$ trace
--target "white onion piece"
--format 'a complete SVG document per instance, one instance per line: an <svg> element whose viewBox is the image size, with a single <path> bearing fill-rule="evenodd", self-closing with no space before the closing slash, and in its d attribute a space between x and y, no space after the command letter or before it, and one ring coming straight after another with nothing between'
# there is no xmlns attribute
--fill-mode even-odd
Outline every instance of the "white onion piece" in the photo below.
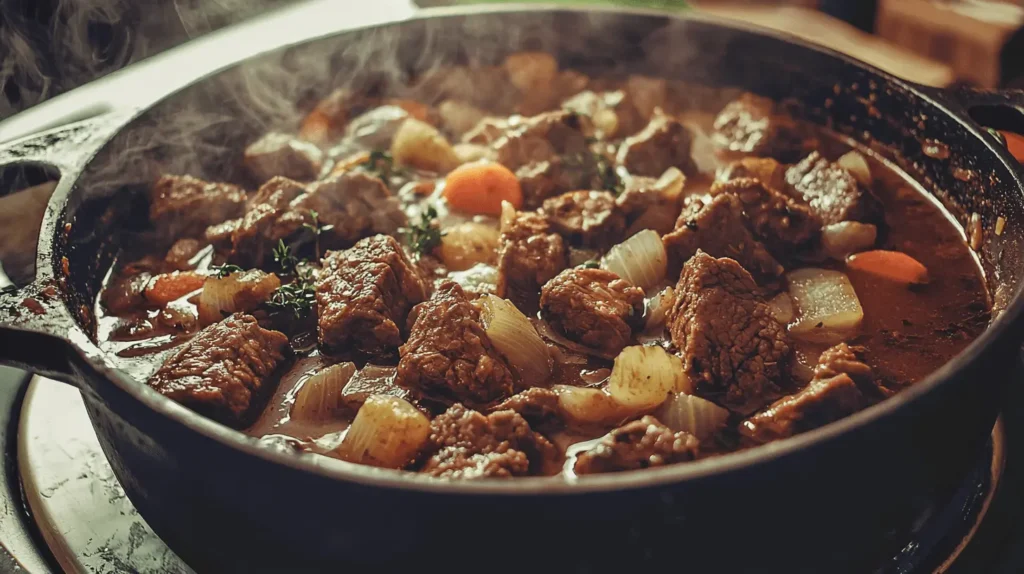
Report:
<svg viewBox="0 0 1024 574"><path fill-rule="evenodd" d="M873 182L869 165L862 154L854 150L846 153L837 160L837 164L849 172L861 185L868 186Z"/></svg>
<svg viewBox="0 0 1024 574"><path fill-rule="evenodd" d="M517 212L514 206L510 202L503 200L501 204L501 213L499 219L499 230L502 234L507 231L509 227L515 220Z"/></svg>
<svg viewBox="0 0 1024 574"><path fill-rule="evenodd" d="M867 250L874 246L877 236L877 229L875 225L852 221L845 221L823 226L821 239L823 248L828 256L837 260L845 260L847 256L862 251Z"/></svg>
<svg viewBox="0 0 1024 574"><path fill-rule="evenodd" d="M651 289L662 283L666 275L667 263L667 254L660 236L654 230L644 230L634 235L625 241L611 248L602 260L601 267L618 275L645 290Z"/></svg>
<svg viewBox="0 0 1024 574"><path fill-rule="evenodd" d="M805 341L828 344L836 344L852 337L863 319L863 310L856 293L847 276L839 271L814 268L804 268L787 274L790 295L793 301L797 317L789 326L789 331L792 336Z"/></svg>
<svg viewBox="0 0 1024 574"><path fill-rule="evenodd" d="M686 177L677 167L669 167L659 178L654 184L654 188L659 191L665 198L673 201L677 199L682 192L686 182Z"/></svg>
<svg viewBox="0 0 1024 574"><path fill-rule="evenodd" d="M675 393L653 414L657 419L675 432L684 431L693 435L702 440L708 439L727 423L729 411L705 399L692 395L681 393Z"/></svg>
<svg viewBox="0 0 1024 574"><path fill-rule="evenodd" d="M358 412L342 442L335 451L341 458L353 462L387 468L402 468L414 458L430 435L430 420L411 404L398 397L383 395L371 395Z"/></svg>
<svg viewBox="0 0 1024 574"><path fill-rule="evenodd" d="M226 277L220 278L211 276L206 278L198 303L198 314L201 324L206 325L218 322L234 312L253 310L269 297L281 284L277 276L258 270L251 270L232 273Z"/></svg>
<svg viewBox="0 0 1024 574"><path fill-rule="evenodd" d="M795 315L792 300L788 293L783 292L767 302L776 321L785 326L794 320Z"/></svg>
<svg viewBox="0 0 1024 574"><path fill-rule="evenodd" d="M354 363L346 362L329 366L305 380L296 394L290 413L292 419L311 422L329 420L337 414L342 404L342 390L352 377L356 370Z"/></svg>
<svg viewBox="0 0 1024 574"><path fill-rule="evenodd" d="M446 138L434 126L413 118L408 118L399 127L392 141L390 151L394 159L398 164L411 166L416 168L439 173L445 173L458 166L460 161L453 148Z"/></svg>
<svg viewBox="0 0 1024 574"><path fill-rule="evenodd" d="M636 410L625 406L614 399L609 393L602 389L564 385L556 385L551 388L558 396L558 404L560 409L569 421L578 424L586 425L590 424L615 425L638 414Z"/></svg>
<svg viewBox="0 0 1024 574"><path fill-rule="evenodd" d="M528 318L510 302L494 295L487 294L474 301L481 311L481 319L487 334L493 344L526 383L533 385L542 384L550 378L552 365L552 359L547 347Z"/></svg>
<svg viewBox="0 0 1024 574"><path fill-rule="evenodd" d="M452 272L449 273L449 278L458 283L467 291L473 293L491 293L495 291L498 280L498 272L495 266L479 263L464 271Z"/></svg>
<svg viewBox="0 0 1024 574"><path fill-rule="evenodd" d="M608 392L618 402L629 407L641 410L654 408L666 400L671 391L693 393L693 383L685 373L682 359L667 352L662 348L655 346L632 346L626 348L616 357L609 380Z"/></svg>
<svg viewBox="0 0 1024 574"><path fill-rule="evenodd" d="M667 319L667 313L671 308L675 301L675 290L671 287L667 287L661 291L647 301L647 307L645 329L652 329L664 325Z"/></svg>

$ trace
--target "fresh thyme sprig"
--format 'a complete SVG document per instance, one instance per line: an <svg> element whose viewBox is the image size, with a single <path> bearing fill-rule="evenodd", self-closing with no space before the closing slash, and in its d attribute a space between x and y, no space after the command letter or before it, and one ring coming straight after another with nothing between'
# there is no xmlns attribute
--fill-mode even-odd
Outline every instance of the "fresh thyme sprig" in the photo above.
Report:
<svg viewBox="0 0 1024 574"><path fill-rule="evenodd" d="M434 206L430 206L420 213L419 220L411 225L400 230L405 236L411 250L417 255L427 254L440 245L442 238L445 234L441 230L436 221L438 214Z"/></svg>
<svg viewBox="0 0 1024 574"><path fill-rule="evenodd" d="M231 264L222 264L224 265L213 266L209 269L214 272L214 276L218 278L225 278L234 273L244 271L244 269L239 266Z"/></svg>
<svg viewBox="0 0 1024 574"><path fill-rule="evenodd" d="M388 151L375 150L370 152L368 159L359 166L363 170L378 176L387 184L392 176L404 174L404 170L396 166L392 155Z"/></svg>
<svg viewBox="0 0 1024 574"><path fill-rule="evenodd" d="M295 279L292 283L281 286L274 291L266 304L271 308L277 310L291 310L296 319L303 319L312 309L316 296L312 270L307 268L300 272L296 273Z"/></svg>
<svg viewBox="0 0 1024 574"><path fill-rule="evenodd" d="M319 220L319 213L315 210L310 210L310 214L312 222L303 224L304 228L310 230L314 237L315 256L319 261L320 257L320 237L323 232L328 232L334 229L334 226L329 224L321 224Z"/></svg>
<svg viewBox="0 0 1024 574"><path fill-rule="evenodd" d="M290 247L286 245L282 238L273 250L272 255L283 275L297 275L297 268L300 261L292 252Z"/></svg>

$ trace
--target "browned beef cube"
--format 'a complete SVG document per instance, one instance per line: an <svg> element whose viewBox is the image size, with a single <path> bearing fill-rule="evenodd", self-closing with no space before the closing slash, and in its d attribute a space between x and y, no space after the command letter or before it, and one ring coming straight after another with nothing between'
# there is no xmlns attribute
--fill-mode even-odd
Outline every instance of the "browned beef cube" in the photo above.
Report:
<svg viewBox="0 0 1024 574"><path fill-rule="evenodd" d="M856 383L858 388L868 397L879 399L890 396L893 392L887 388L876 378L872 369L865 361L864 356L867 348L859 346L851 346L845 343L840 343L824 351L820 356L814 371L814 379L827 379L835 377L841 374L846 374Z"/></svg>
<svg viewBox="0 0 1024 574"><path fill-rule="evenodd" d="M495 412L487 416L467 408L460 404L455 404L431 422L430 446L433 451L420 471L436 477L453 479L502 478L535 474L544 474L556 464L559 457L555 448L546 438L532 430L527 422L518 414L510 410Z"/></svg>
<svg viewBox="0 0 1024 574"><path fill-rule="evenodd" d="M591 154L576 154L571 162L561 157L555 156L548 160L533 162L520 167L515 173L520 182L523 195L523 205L526 210L540 208L545 200L570 191L600 187L600 182L595 180L596 168Z"/></svg>
<svg viewBox="0 0 1024 574"><path fill-rule="evenodd" d="M469 301L460 286L452 281L439 286L430 300L416 306L409 317L410 332L408 341L401 346L396 383L423 396L442 401L463 403L476 407L509 397L513 388L513 375L505 360L493 345L480 321L479 311Z"/></svg>
<svg viewBox="0 0 1024 574"><path fill-rule="evenodd" d="M237 186L225 183L213 183L189 176L163 175L152 188L149 218L154 226L168 237L195 236L202 234L207 227L234 218L240 217L245 207L246 195L244 190Z"/></svg>
<svg viewBox="0 0 1024 574"><path fill-rule="evenodd" d="M757 443L769 442L825 425L857 411L866 405L863 395L849 375L842 373L829 378L812 380L807 387L795 394L778 400L765 410L743 421L739 427L740 433L745 437Z"/></svg>
<svg viewBox="0 0 1024 574"><path fill-rule="evenodd" d="M644 306L644 293L642 289L633 285L612 272L601 269L573 268L562 272L543 287L540 303L542 315L556 329L562 332L568 338L611 355L618 354L632 339L632 326L642 321Z"/></svg>
<svg viewBox="0 0 1024 574"><path fill-rule="evenodd" d="M242 218L237 218L207 227L204 233L204 240L215 247L213 248L219 252L226 251L230 251L232 243L232 236L242 223Z"/></svg>
<svg viewBox="0 0 1024 574"><path fill-rule="evenodd" d="M622 240L626 225L625 215L616 207L615 196L605 191L574 191L545 200L542 209L555 231L563 236L573 246L602 249L609 247Z"/></svg>
<svg viewBox="0 0 1024 574"><path fill-rule="evenodd" d="M271 131L247 147L244 153L244 165L258 182L263 182L277 176L303 181L310 181L318 175L322 166L323 154L316 145L298 139L290 135Z"/></svg>
<svg viewBox="0 0 1024 574"><path fill-rule="evenodd" d="M820 218L825 225L847 221L874 221L880 211L879 202L871 193L859 185L856 179L845 169L823 157L815 151L786 171L786 181L799 197L808 204L812 212Z"/></svg>
<svg viewBox="0 0 1024 574"><path fill-rule="evenodd" d="M166 360L149 381L150 385L160 393L206 416L233 427L245 426L261 410L265 400L271 393L272 375L283 361L288 351L288 338L282 333L261 328L253 316L237 313L203 329Z"/></svg>
<svg viewBox="0 0 1024 574"><path fill-rule="evenodd" d="M567 251L562 237L552 232L550 225L542 215L530 212L521 212L516 214L515 218L502 232L499 240L498 263L499 274L496 294L511 301L522 310L531 313L537 309L541 287L568 265Z"/></svg>
<svg viewBox="0 0 1024 574"><path fill-rule="evenodd" d="M668 326L672 341L679 350L687 373L697 385L697 393L741 414L749 414L776 398L780 392L779 384L785 374L790 354L790 348L785 330L772 316L770 309L757 294L757 287L752 278L736 261L726 258L717 259L700 251L685 264L675 289L676 299L668 314Z"/></svg>
<svg viewBox="0 0 1024 574"><path fill-rule="evenodd" d="M323 268L317 281L316 294L318 309L318 330L320 346L328 352L337 352L353 349L368 353L383 353L401 345L401 329L412 306L426 298L426 284L403 249L392 236L378 235L361 240L348 250L330 252L323 260Z"/></svg>
<svg viewBox="0 0 1024 574"><path fill-rule="evenodd" d="M640 419L626 424L614 430L592 447L578 456L573 470L579 475L625 471L656 467L695 460L699 452L699 440L691 434L684 432L674 432L665 426L652 416L645 416Z"/></svg>
<svg viewBox="0 0 1024 574"><path fill-rule="evenodd" d="M730 194L719 194L706 205L699 200L693 200L684 208L676 224L676 229L662 238L669 257L669 268L674 272L700 249L715 257L728 257L734 259L761 279L768 279L778 276L783 269L761 242L755 239L748 228L743 213L743 205L738 198Z"/></svg>
<svg viewBox="0 0 1024 574"><path fill-rule="evenodd" d="M633 175L655 177L660 177L669 167L676 167L685 173L692 174L697 170L691 155L693 134L677 120L664 114L656 114L643 130L625 140L618 151L617 162Z"/></svg>
<svg viewBox="0 0 1024 574"><path fill-rule="evenodd" d="M624 137L635 133L644 127L646 120L632 100L623 90L617 90L598 93L588 90L577 93L562 103L564 109L572 110L593 118L600 118L601 114L614 113L615 120L612 124L595 121L595 128L608 130L602 135L607 139Z"/></svg>
<svg viewBox="0 0 1024 574"><path fill-rule="evenodd" d="M629 225L626 235L632 235L636 230L651 229L663 235L673 232L677 220L681 212L683 194L665 189L656 177L634 176L628 179L623 190L616 198L616 204L625 216ZM684 176L683 188L686 184Z"/></svg>
<svg viewBox="0 0 1024 574"><path fill-rule="evenodd" d="M195 268L190 262L205 246L204 242L193 238L184 238L175 242L168 251L165 257L165 262L178 270L188 270Z"/></svg>
<svg viewBox="0 0 1024 574"><path fill-rule="evenodd" d="M303 185L285 177L278 176L271 179L262 185L252 199L248 210L237 227L232 230L231 235L232 252L229 258L234 262L250 267L260 266L270 259L270 255L279 240L287 238L301 228L301 223L295 220L282 221L282 216L289 207L290 202L306 192Z"/></svg>
<svg viewBox="0 0 1024 574"><path fill-rule="evenodd" d="M777 112L775 103L770 99L747 93L725 106L715 119L712 140L718 147L733 152L774 158L786 162L795 161L814 145L792 118Z"/></svg>
<svg viewBox="0 0 1024 574"><path fill-rule="evenodd" d="M746 157L731 163L719 172L718 177L719 181L729 181L737 179L750 178L758 180L766 186L776 190L783 190L787 186L785 177L786 166L771 158Z"/></svg>
<svg viewBox="0 0 1024 574"><path fill-rule="evenodd" d="M572 155L586 152L588 148L586 134L590 132L589 121L586 117L571 111L562 110L545 113L526 119L509 127L504 136L494 143L498 161L513 171L530 163L547 161L557 156Z"/></svg>
<svg viewBox="0 0 1024 574"><path fill-rule="evenodd" d="M740 178L725 182L714 183L710 191L711 195L730 194L739 199L743 206L743 211L748 225L756 237L763 241L771 253L780 258L785 258L799 250L811 247L820 235L821 223L817 216L813 215L807 205L763 184L758 179Z"/></svg>
<svg viewBox="0 0 1024 574"><path fill-rule="evenodd" d="M558 422L560 418L559 399L557 394L550 389L539 387L533 387L516 394L491 408L490 412L509 410L513 411L520 415L534 428L538 429Z"/></svg>

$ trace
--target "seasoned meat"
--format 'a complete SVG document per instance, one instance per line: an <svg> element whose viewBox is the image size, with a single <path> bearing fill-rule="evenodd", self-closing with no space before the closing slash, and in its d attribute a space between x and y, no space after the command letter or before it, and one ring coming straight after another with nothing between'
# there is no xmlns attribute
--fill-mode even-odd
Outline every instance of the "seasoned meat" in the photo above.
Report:
<svg viewBox="0 0 1024 574"><path fill-rule="evenodd" d="M503 410L487 415L468 409L461 404L455 404L432 421L429 442L433 451L420 470L435 477L455 479L500 478L544 473L557 462L559 456L555 448L546 438L532 430L524 418L512 410Z"/></svg>
<svg viewBox="0 0 1024 574"><path fill-rule="evenodd" d="M796 161L814 143L808 139L793 119L786 115L776 113L775 103L770 99L746 93L724 107L714 121L712 140L717 146L728 151L774 158L784 162Z"/></svg>
<svg viewBox="0 0 1024 574"><path fill-rule="evenodd" d="M821 222L817 216L813 215L807 205L791 198L767 186L757 179L739 178L726 182L714 183L710 191L711 195L730 194L739 199L743 207L743 212L749 226L756 237L764 242L771 253L781 259L811 245L820 236Z"/></svg>
<svg viewBox="0 0 1024 574"><path fill-rule="evenodd" d="M646 121L637 108L630 97L623 91L619 90L597 93L588 90L579 92L562 103L562 107L588 116L593 119L595 129L602 132L602 136L606 139L628 136L637 132L644 127Z"/></svg>
<svg viewBox="0 0 1024 574"><path fill-rule="evenodd" d="M851 346L846 343L840 343L824 351L820 356L814 371L814 379L828 379L843 374L848 375L865 395L872 398L884 398L891 395L892 391L883 386L874 374L873 369L864 361L865 348L860 346Z"/></svg>
<svg viewBox="0 0 1024 574"><path fill-rule="evenodd" d="M290 243L297 241L312 241L312 235L306 228L313 224L313 212L317 213L317 221L324 230L320 236L320 248L325 249L338 249L350 246L361 238L377 233L393 234L407 221L400 205L380 179L358 171L350 171L319 181L306 188L297 182L281 177L275 177L263 185L257 193L240 225L232 232L232 252L229 259L241 265L256 266L264 264L280 240Z"/></svg>
<svg viewBox="0 0 1024 574"><path fill-rule="evenodd" d="M560 415L558 395L552 390L540 387L533 387L516 394L491 408L491 412L510 410L515 412L521 416L534 428L540 428L558 422Z"/></svg>
<svg viewBox="0 0 1024 574"><path fill-rule="evenodd" d="M573 191L544 201L542 211L546 215L554 230L565 238L570 244L575 246L601 249L609 247L622 240L626 224L625 215L616 207L615 196L605 191Z"/></svg>
<svg viewBox="0 0 1024 574"><path fill-rule="evenodd" d="M622 350L632 338L632 326L641 322L644 308L644 293L642 289L633 285L612 272L601 269L573 268L562 272L543 287L540 303L542 316L556 329L564 333L567 338L612 355Z"/></svg>
<svg viewBox="0 0 1024 574"><path fill-rule="evenodd" d="M202 241L192 238L185 238L175 242L168 251L165 257L165 262L177 270L189 270L194 268L189 261L198 254L205 245Z"/></svg>
<svg viewBox="0 0 1024 574"><path fill-rule="evenodd" d="M550 225L542 215L530 212L519 212L503 231L499 239L498 266L499 275L496 294L511 301L525 313L536 310L542 286L568 265L567 251L562 237L552 232Z"/></svg>
<svg viewBox="0 0 1024 574"><path fill-rule="evenodd" d="M662 238L669 257L670 270L677 270L700 249L713 256L733 258L759 278L765 279L778 276L782 271L782 267L771 255L762 243L754 238L747 226L743 213L743 203L733 194L719 194L707 204L695 199L685 207L676 223L676 229Z"/></svg>
<svg viewBox="0 0 1024 574"><path fill-rule="evenodd" d="M651 416L645 416L612 431L591 448L579 455L574 466L574 472L579 475L634 470L661 466L694 460L698 456L699 442L697 438L686 432L674 432Z"/></svg>
<svg viewBox="0 0 1024 574"><path fill-rule="evenodd" d="M687 373L697 385L697 393L741 414L749 414L776 397L781 391L779 384L786 372L790 349L785 329L772 316L770 309L756 293L757 287L749 273L734 260L726 258L717 259L699 250L685 265L675 289L676 299L668 314L668 327L672 342L679 349Z"/></svg>
<svg viewBox="0 0 1024 574"><path fill-rule="evenodd" d="M570 191L590 188L599 183L594 181L595 165L585 165L589 155L578 156L572 159L583 159L574 163L556 155L548 160L532 162L521 167L515 171L523 192L523 205L526 210L540 208L545 200Z"/></svg>
<svg viewBox="0 0 1024 574"><path fill-rule="evenodd" d="M166 236L178 238L201 235L207 227L243 215L246 198L245 191L239 187L225 183L213 183L189 176L163 175L152 188L149 214L151 223Z"/></svg>
<svg viewBox="0 0 1024 574"><path fill-rule="evenodd" d="M242 223L243 218L237 218L207 227L204 233L204 238L206 242L214 246L214 249L218 251L230 251L232 240L232 236Z"/></svg>
<svg viewBox="0 0 1024 574"><path fill-rule="evenodd" d="M863 395L849 375L842 373L829 378L815 378L800 392L777 401L765 410L743 421L739 427L740 434L756 443L762 443L787 437L827 424L857 411L866 405Z"/></svg>
<svg viewBox="0 0 1024 574"><path fill-rule="evenodd" d="M745 158L732 162L719 172L717 179L726 182L737 179L752 178L758 180L766 186L776 190L783 190L786 186L786 166L771 158L744 157Z"/></svg>
<svg viewBox="0 0 1024 574"><path fill-rule="evenodd" d="M361 240L348 250L330 252L323 260L323 268L317 281L316 292L318 311L318 333L320 346L330 353L354 349L369 353L382 353L401 345L400 327L405 321L411 307L425 299L427 291L426 284L398 242L392 236L376 235Z"/></svg>
<svg viewBox="0 0 1024 574"><path fill-rule="evenodd" d="M677 120L664 114L656 114L642 131L624 141L618 151L617 162L633 175L659 177L670 167L675 167L686 173L692 174L697 170L691 155L691 149L693 134Z"/></svg>
<svg viewBox="0 0 1024 574"><path fill-rule="evenodd" d="M502 137L494 143L498 161L513 171L530 163L547 161L556 156L579 154L587 150L587 134L591 131L588 118L572 111L560 110L541 114L524 120L511 126Z"/></svg>
<svg viewBox="0 0 1024 574"><path fill-rule="evenodd" d="M799 197L809 205L811 211L821 219L824 225L848 221L859 221L872 222L878 216L880 205L877 199L868 191L859 185L855 178L845 169L823 157L815 151L786 171L786 181Z"/></svg>
<svg viewBox="0 0 1024 574"><path fill-rule="evenodd" d="M282 333L261 328L252 316L239 313L203 329L166 360L148 382L158 392L206 416L233 427L245 426L263 406L263 401L270 393L271 376L284 360L288 350L288 338Z"/></svg>
<svg viewBox="0 0 1024 574"><path fill-rule="evenodd" d="M258 182L264 182L275 176L281 176L295 180L306 181L314 179L318 174L322 165L323 154L317 146L284 133L270 132L247 147L244 153L244 165Z"/></svg>
<svg viewBox="0 0 1024 574"><path fill-rule="evenodd" d="M410 332L408 341L401 346L396 383L431 399L464 403L472 407L478 407L508 397L513 390L513 375L506 361L494 347L481 324L478 310L469 301L460 286L452 281L439 286L430 300L415 306L409 318Z"/></svg>
<svg viewBox="0 0 1024 574"><path fill-rule="evenodd" d="M651 229L663 235L672 232L682 209L682 194L660 184L657 178L641 176L633 176L626 181L623 191L616 198L616 204L625 216L629 225L626 234L628 236L642 229ZM685 175L681 187L686 187Z"/></svg>

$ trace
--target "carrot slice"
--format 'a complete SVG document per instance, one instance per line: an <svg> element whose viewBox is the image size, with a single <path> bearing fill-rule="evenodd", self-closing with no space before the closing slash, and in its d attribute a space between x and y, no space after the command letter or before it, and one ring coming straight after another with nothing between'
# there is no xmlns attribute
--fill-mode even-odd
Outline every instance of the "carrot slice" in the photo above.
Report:
<svg viewBox="0 0 1024 574"><path fill-rule="evenodd" d="M146 300L152 304L165 305L203 287L206 277L194 272L182 272L176 271L171 273L157 275L148 283L144 293Z"/></svg>
<svg viewBox="0 0 1024 574"><path fill-rule="evenodd" d="M1024 164L1024 136L1016 133L1000 130L1000 133L1003 135L1006 142L1007 148L1011 155L1020 162Z"/></svg>
<svg viewBox="0 0 1024 574"><path fill-rule="evenodd" d="M847 264L850 269L858 270L895 281L910 284L920 284L928 282L928 272L925 266L912 257L901 252L884 250L875 250L853 254L847 258Z"/></svg>
<svg viewBox="0 0 1024 574"><path fill-rule="evenodd" d="M447 175L443 195L453 209L474 214L501 215L502 201L507 201L517 209L521 208L523 200L521 186L516 176L509 169L498 163L488 162L460 166Z"/></svg>

